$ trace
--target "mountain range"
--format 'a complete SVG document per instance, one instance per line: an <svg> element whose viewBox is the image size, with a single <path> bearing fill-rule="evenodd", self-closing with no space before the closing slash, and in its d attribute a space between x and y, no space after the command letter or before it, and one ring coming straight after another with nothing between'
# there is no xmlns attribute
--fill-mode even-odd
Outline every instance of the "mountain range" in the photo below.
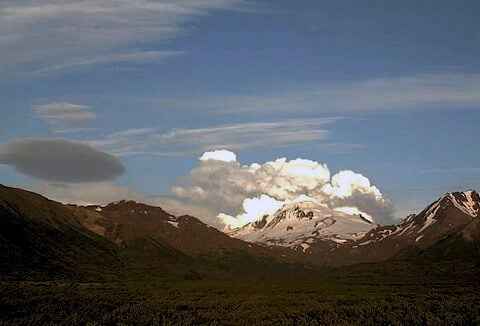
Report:
<svg viewBox="0 0 480 326"><path fill-rule="evenodd" d="M142 277L194 279L203 278L281 277L291 273L313 273L321 267L400 260L407 261L452 261L459 260L478 263L480 255L480 196L473 190L446 194L425 208L422 212L408 216L399 225L379 226L369 217L330 210L312 201L295 202L285 205L275 213L226 234L192 216L174 216L160 208L130 201L118 201L105 206L77 206L58 203L31 192L0 185L0 266L2 278L35 278L114 279L120 277Z"/></svg>
<svg viewBox="0 0 480 326"><path fill-rule="evenodd" d="M473 190L462 192L455 192L444 195L431 204L418 214L409 215L400 224L381 226L359 214L350 215L332 210L310 201L299 202L285 205L273 215L267 215L257 222L251 223L230 233L232 237L256 243L285 246L321 257L327 261L342 264L363 261L380 261L389 259L409 251L432 249L439 245L455 241L457 245L451 248L458 247L460 241L472 246L468 252L474 256L480 253L478 245L480 238L479 226L480 220L480 198L478 193ZM441 254L446 255L446 251Z"/></svg>

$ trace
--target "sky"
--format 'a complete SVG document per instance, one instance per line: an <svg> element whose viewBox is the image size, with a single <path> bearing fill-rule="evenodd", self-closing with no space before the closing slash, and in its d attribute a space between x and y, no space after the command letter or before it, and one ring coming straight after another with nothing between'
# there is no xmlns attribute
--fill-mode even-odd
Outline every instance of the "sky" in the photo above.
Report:
<svg viewBox="0 0 480 326"><path fill-rule="evenodd" d="M20 1L0 0L0 183L36 191L58 201L81 204L105 204L113 200L130 199L158 205L177 214L192 214L217 227L240 225L303 195L338 209L352 206L386 224L418 211L446 192L480 189L480 153L478 149L480 114L480 3L476 1L275 1L219 0L186 1L148 0Z"/></svg>

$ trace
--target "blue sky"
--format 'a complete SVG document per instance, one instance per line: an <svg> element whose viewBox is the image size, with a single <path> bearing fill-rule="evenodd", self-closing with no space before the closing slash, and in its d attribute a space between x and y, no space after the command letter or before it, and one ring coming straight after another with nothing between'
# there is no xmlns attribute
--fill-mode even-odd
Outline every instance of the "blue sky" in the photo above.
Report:
<svg viewBox="0 0 480 326"><path fill-rule="evenodd" d="M183 1L125 1L113 6L107 1L7 1L0 2L0 141L4 144L21 138L74 140L116 157L127 170L114 179L98 180L107 192L106 182L119 191L117 196L156 197L177 200L171 190L198 165L198 158L205 151L224 148L235 152L241 164L261 163L283 157L290 159L301 158L326 163L332 174L347 169L363 174L393 203L398 218L417 211L445 192L480 187L480 153L478 149L480 114L480 4L476 1L237 1L233 0ZM0 169L0 182L9 185L27 187L63 201L83 202L81 195L63 196L65 187L85 187L67 180L43 178L25 172L15 161L4 159Z"/></svg>

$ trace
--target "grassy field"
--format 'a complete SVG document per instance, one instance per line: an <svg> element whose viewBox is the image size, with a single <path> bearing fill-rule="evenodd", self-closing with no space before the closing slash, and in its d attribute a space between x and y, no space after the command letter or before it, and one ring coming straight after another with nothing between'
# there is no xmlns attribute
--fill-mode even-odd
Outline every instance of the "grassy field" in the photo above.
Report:
<svg viewBox="0 0 480 326"><path fill-rule="evenodd" d="M0 287L0 325L51 325L60 324L83 325L196 325L200 324L219 325L386 325L480 325L480 289L475 283L467 284L377 284L343 283L332 281L284 282L216 282L204 281L103 283L39 282L1 282Z"/></svg>

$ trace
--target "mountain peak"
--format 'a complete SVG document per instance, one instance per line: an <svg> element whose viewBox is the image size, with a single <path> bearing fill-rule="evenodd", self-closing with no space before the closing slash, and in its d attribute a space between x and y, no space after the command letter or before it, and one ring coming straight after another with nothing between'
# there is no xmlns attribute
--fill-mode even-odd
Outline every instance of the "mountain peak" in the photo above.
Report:
<svg viewBox="0 0 480 326"><path fill-rule="evenodd" d="M443 203L442 207L443 206L447 205L443 202L450 202L453 206L469 216L476 217L480 216L480 197L477 191L473 190L468 190L463 192L456 192L448 193L441 197L436 203Z"/></svg>
<svg viewBox="0 0 480 326"><path fill-rule="evenodd" d="M128 200L122 199L124 200L120 200L112 202L106 205L106 207L111 206L109 207L120 206L133 206L140 205L144 205L146 204L139 203L132 200Z"/></svg>
<svg viewBox="0 0 480 326"><path fill-rule="evenodd" d="M391 231L380 230L385 233L378 237L383 240L386 236L394 237L398 240L399 238L410 239L414 239L414 242L423 241L427 238L434 238L441 237L463 227L467 223L472 219L480 216L480 199L478 193L472 189L464 192L458 192L446 193L428 206L420 213L410 215Z"/></svg>
<svg viewBox="0 0 480 326"><path fill-rule="evenodd" d="M249 224L230 233L231 236L250 242L254 242L293 247L301 245L305 251L305 246L312 244L317 241L332 241L335 243L342 243L360 238L374 227L372 223L360 215L354 215L334 210L325 205L309 200L286 204L272 215L265 215L259 220Z"/></svg>
<svg viewBox="0 0 480 326"><path fill-rule="evenodd" d="M99 208L97 210L103 209L108 210L115 210L128 211L132 213L140 212L144 214L148 212L156 212L160 213L164 215L173 216L168 213L158 206L153 206L131 200L121 200L119 201L112 202L107 205L102 207L100 206L94 206Z"/></svg>

